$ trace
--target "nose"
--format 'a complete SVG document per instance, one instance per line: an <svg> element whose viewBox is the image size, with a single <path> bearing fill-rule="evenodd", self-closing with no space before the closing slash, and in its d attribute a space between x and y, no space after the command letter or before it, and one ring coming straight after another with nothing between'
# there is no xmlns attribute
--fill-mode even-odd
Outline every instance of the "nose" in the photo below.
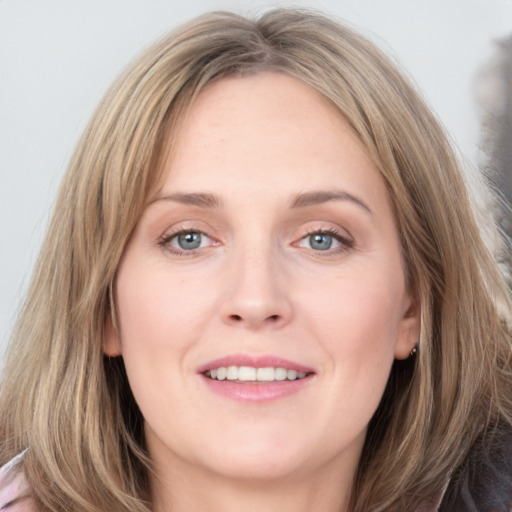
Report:
<svg viewBox="0 0 512 512"><path fill-rule="evenodd" d="M293 315L293 309L290 297L290 290L287 284L286 273L273 255L271 250L265 251L251 252L249 256L246 251L238 255L230 264L227 292L220 311L224 322L234 326L244 327L251 330L283 327L289 323Z"/></svg>

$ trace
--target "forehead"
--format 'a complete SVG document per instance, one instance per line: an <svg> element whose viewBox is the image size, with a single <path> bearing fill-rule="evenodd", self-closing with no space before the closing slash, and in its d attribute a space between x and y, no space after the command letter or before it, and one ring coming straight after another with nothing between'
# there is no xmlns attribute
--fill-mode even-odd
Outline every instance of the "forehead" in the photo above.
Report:
<svg viewBox="0 0 512 512"><path fill-rule="evenodd" d="M287 120L298 120L320 113L334 123L339 123L341 116L326 99L302 81L283 72L264 71L241 76L230 76L224 77L209 84L198 96L192 106L189 118L191 122L200 115L206 118L208 114L204 108L210 109L215 118L210 120L215 124L215 119L220 124L228 120L233 121L232 114L237 113L257 112L270 117L274 123L276 117L281 117Z"/></svg>
<svg viewBox="0 0 512 512"><path fill-rule="evenodd" d="M282 73L266 72L250 76L224 78L211 84L196 98L180 127L179 134L173 145L172 155L165 164L166 177L172 181L172 186L203 186L207 183L214 185L224 176L234 178L240 174L255 187L264 183L275 183L292 178L306 187L314 185L318 179L339 176L339 171L345 169L358 173L374 174L368 182L380 182L379 174L356 135L340 113L324 98L299 80Z"/></svg>

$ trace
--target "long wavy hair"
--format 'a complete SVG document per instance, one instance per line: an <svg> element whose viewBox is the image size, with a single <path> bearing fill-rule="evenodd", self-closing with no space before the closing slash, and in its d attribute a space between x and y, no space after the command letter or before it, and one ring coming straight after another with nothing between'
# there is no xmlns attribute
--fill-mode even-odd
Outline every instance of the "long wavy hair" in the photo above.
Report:
<svg viewBox="0 0 512 512"><path fill-rule="evenodd" d="M405 264L407 281L421 302L422 326L417 356L394 364L383 399L370 425L353 488L351 509L355 512L415 510L434 501L455 469L461 466L469 450L496 426L512 424L510 309L508 293L476 225L458 162L438 122L398 68L370 42L347 27L309 11L278 9L253 20L229 13L212 13L192 21L158 42L127 68L103 99L80 141L65 175L28 294L8 349L0 392L0 465L28 446L24 467L42 511L149 511L152 507L150 487L151 463L145 447L143 418L131 394L121 358L109 358L101 350L106 322L111 310L111 287L125 246L149 198L161 181L163 157L171 150L181 123L195 97L215 80L273 70L297 78L327 99L351 126L382 175L394 210Z"/></svg>

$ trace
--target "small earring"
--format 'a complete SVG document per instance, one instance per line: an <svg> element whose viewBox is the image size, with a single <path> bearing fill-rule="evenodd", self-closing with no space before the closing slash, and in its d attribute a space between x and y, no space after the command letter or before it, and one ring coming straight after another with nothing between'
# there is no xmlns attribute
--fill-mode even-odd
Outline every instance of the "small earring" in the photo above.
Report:
<svg viewBox="0 0 512 512"><path fill-rule="evenodd" d="M415 346L410 353L410 357L412 357L416 355L417 353L417 346Z"/></svg>

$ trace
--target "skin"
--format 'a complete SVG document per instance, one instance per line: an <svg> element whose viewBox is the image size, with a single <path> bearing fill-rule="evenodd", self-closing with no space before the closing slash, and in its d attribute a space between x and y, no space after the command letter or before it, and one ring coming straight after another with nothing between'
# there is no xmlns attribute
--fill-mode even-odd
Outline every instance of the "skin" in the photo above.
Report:
<svg viewBox="0 0 512 512"><path fill-rule="evenodd" d="M197 99L183 125L156 199L150 201L123 255L115 285L118 332L108 321L105 353L123 356L132 390L146 421L147 444L158 475L154 480L155 510L192 511L348 510L350 491L369 422L380 401L394 358L407 358L419 335L419 305L406 287L398 234L383 180L345 120L329 104L301 82L282 74L266 72L248 77L225 78L209 86ZM196 369L210 361L233 353L276 355L312 368L314 373L299 391L283 398L259 403L241 402L212 392ZM195 251L180 249L177 232L201 232L201 246ZM177 194L211 194L218 204L184 204ZM329 250L319 250L310 235L334 230L332 244ZM314 197L315 201L297 201L298 195L317 191L338 192L338 198Z"/></svg>

